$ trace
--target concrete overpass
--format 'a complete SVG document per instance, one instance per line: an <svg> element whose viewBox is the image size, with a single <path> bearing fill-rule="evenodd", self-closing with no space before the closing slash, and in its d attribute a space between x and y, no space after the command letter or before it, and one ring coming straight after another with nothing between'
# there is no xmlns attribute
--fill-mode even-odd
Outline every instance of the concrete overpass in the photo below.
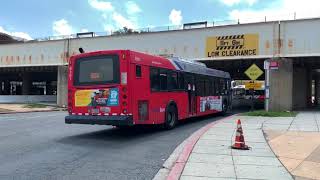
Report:
<svg viewBox="0 0 320 180"><path fill-rule="evenodd" d="M207 27L155 32L144 32L121 35L116 35L80 38L76 37L58 40L39 41L35 40L22 43L4 44L0 45L0 94L8 94L8 88L12 86L13 81L21 84L21 94L27 95L31 94L31 87L35 86L33 81L44 82L46 94L56 94L51 92L55 85L49 86L56 83L57 101L58 105L66 105L67 89L67 71L68 59L71 55L79 53L77 48L81 47L88 51L116 49L130 49L156 55L163 54L171 54L204 62L210 67L230 71L235 79L247 78L242 73L254 62L262 68L264 60L276 58L280 65L279 70L272 70L270 74L270 100L269 105L272 110L289 110L308 107L313 91L316 97L314 101L318 101L320 93L318 69L320 69L320 35L318 31L320 27L320 18L285 21L280 21ZM49 80L36 80L40 77L36 75L29 68L39 72L43 72ZM52 72L56 72L56 76L52 79ZM9 76L12 82L7 81Z"/></svg>

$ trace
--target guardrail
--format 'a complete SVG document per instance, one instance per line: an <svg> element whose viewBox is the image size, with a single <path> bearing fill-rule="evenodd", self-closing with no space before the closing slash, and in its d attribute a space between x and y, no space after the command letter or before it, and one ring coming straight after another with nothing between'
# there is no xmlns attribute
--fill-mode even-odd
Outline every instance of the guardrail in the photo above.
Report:
<svg viewBox="0 0 320 180"><path fill-rule="evenodd" d="M140 34L153 32L176 31L178 30L193 29L208 27L224 26L226 25L243 24L252 23L267 22L278 21L291 20L304 19L302 18L297 18L297 14L295 13L291 13L293 14L286 14L270 16L254 17L249 18L245 19L229 20L221 20L197 22L189 23L178 25L158 26L154 27L150 27L135 29L129 29L125 27L122 29L112 31L98 32L88 32L88 34L92 34L92 37L107 36L115 36L127 34ZM25 41L23 42L38 41L45 41L65 39L70 39L79 38L79 34L83 34L82 33L78 33L76 34L64 35L54 36L50 36L46 37L36 38L32 40Z"/></svg>

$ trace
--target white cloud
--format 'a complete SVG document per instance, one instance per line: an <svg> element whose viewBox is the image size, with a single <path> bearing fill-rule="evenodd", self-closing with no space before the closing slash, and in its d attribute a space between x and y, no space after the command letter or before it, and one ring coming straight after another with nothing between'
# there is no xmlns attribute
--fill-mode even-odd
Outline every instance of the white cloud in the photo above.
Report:
<svg viewBox="0 0 320 180"><path fill-rule="evenodd" d="M220 0L221 3L222 1L222 3L227 5L228 6L232 6L237 4L244 3L249 4L247 5L251 6L257 2L257 0Z"/></svg>
<svg viewBox="0 0 320 180"><path fill-rule="evenodd" d="M233 10L229 13L229 17L234 20L240 19L240 23L249 22L263 21L266 16L267 21L274 20L279 20L294 19L294 15L296 12L296 18L302 18L315 17L320 16L320 12L318 7L320 6L320 1L308 0L283 0L283 1L270 4L269 6L263 9L259 10L250 9L240 10L236 10L238 9Z"/></svg>
<svg viewBox="0 0 320 180"><path fill-rule="evenodd" d="M53 24L53 31L54 35L69 35L73 33L73 29L71 25L69 25L68 21L64 19L59 19L61 20L54 21Z"/></svg>
<svg viewBox="0 0 320 180"><path fill-rule="evenodd" d="M112 18L115 22L118 28L121 28L126 27L131 29L135 29L136 27L136 25L128 19L122 16L121 14L117 13L113 13Z"/></svg>
<svg viewBox="0 0 320 180"><path fill-rule="evenodd" d="M125 9L128 16L123 16L122 14L115 10L115 9L110 2L105 1L101 0L88 0L88 3L94 8L100 11L101 11L101 17L103 20L102 24L105 31L110 32L126 27L131 29L135 29L138 27L137 24L137 13L141 12L141 10L139 6L133 1L129 1L125 3Z"/></svg>
<svg viewBox="0 0 320 180"><path fill-rule="evenodd" d="M169 14L169 19L173 25L180 25L182 20L183 19L181 14L182 14L180 10L178 10L172 9L170 15Z"/></svg>
<svg viewBox="0 0 320 180"><path fill-rule="evenodd" d="M131 15L141 12L141 10L139 6L133 1L128 1L126 4L127 14Z"/></svg>
<svg viewBox="0 0 320 180"><path fill-rule="evenodd" d="M237 4L241 1L239 0L220 0L221 2L229 6L231 6L235 4Z"/></svg>
<svg viewBox="0 0 320 180"><path fill-rule="evenodd" d="M85 28L84 28L79 31L82 33L89 32L89 30Z"/></svg>
<svg viewBox="0 0 320 180"><path fill-rule="evenodd" d="M111 2L106 1L92 0L88 0L88 2L90 5L92 7L98 10L103 11L113 11L114 8L113 7L111 3Z"/></svg>
<svg viewBox="0 0 320 180"><path fill-rule="evenodd" d="M7 34L11 36L17 37L20 38L27 40L31 40L33 39L28 33L22 32L10 32L6 30L2 27L0 25L0 32Z"/></svg>

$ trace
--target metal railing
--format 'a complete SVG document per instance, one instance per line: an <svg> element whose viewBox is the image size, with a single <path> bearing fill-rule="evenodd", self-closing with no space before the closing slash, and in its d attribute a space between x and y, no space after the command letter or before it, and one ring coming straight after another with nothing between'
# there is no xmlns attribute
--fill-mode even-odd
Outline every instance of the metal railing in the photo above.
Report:
<svg viewBox="0 0 320 180"><path fill-rule="evenodd" d="M195 23L188 23L188 25L192 25L195 24L195 26L189 26L186 28L186 24L176 25L160 26L154 27L150 27L135 29L129 29L125 28L113 31L97 32L88 32L93 34L93 37L108 36L115 36L133 34L139 34L155 32L174 31L189 29L205 28L200 24L204 22L200 22L199 26L197 22ZM297 20L297 16L296 12L291 14L283 14L271 16L253 17L244 19L230 20L217 20L209 22L210 21L205 21L205 23L205 27L213 27L220 26L240 24L254 23L265 22L279 21L290 20ZM45 41L65 39L70 39L79 38L77 34L70 34L70 35L48 36L49 37L36 38L29 41ZM24 42L28 42L27 40ZM302 19L304 18L299 18Z"/></svg>

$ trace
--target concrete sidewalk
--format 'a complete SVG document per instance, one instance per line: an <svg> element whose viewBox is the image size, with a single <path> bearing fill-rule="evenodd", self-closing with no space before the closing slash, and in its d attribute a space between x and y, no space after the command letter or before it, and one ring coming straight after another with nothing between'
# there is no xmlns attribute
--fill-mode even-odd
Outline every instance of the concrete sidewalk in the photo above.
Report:
<svg viewBox="0 0 320 180"><path fill-rule="evenodd" d="M300 112L295 118L279 119L271 121L272 120L267 121L264 125L265 132L270 145L277 156L280 160L290 172L297 180L320 179L320 134L319 130L320 120L320 112ZM270 123L273 125L269 127Z"/></svg>
<svg viewBox="0 0 320 180"><path fill-rule="evenodd" d="M180 179L184 180L217 179L267 179L278 180L293 179L291 175L281 163L270 148L265 139L262 129L263 123L269 120L269 118L261 117L249 117L233 116L232 118L223 120L210 128L198 141L194 147L181 175ZM234 141L234 133L236 129L236 119L241 119L246 142L251 148L250 150L235 150L230 148Z"/></svg>

